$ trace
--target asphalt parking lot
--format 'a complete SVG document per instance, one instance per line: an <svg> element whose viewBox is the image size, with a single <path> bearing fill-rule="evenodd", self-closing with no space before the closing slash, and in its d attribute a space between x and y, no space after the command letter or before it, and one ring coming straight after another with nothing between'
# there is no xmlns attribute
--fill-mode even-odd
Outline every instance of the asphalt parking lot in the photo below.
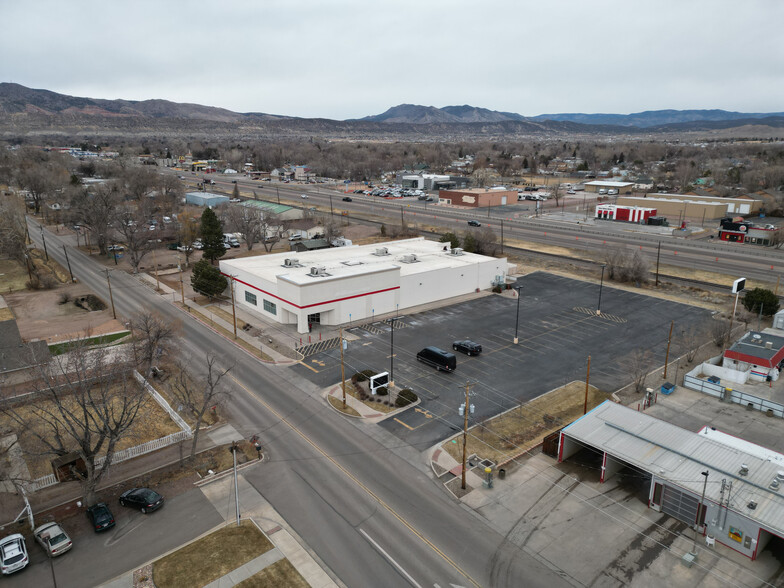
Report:
<svg viewBox="0 0 784 588"><path fill-rule="evenodd" d="M468 382L475 411L470 420L476 422L502 412L573 380L584 380L587 356L591 354L591 383L609 393L632 381L631 356L637 348L649 350L656 365L663 365L671 320L675 322L675 334L707 320L711 313L707 310L611 287L605 284L602 290L601 315L596 316L599 294L599 285L536 271L517 281L523 288L519 304L518 346L514 344L518 300L502 296L489 296L400 318L395 322L393 359L391 326L380 322L347 330L358 339L349 343L345 353L346 377L364 368L392 372L396 386L412 388L423 399L420 405L380 424L409 444L425 449L463 427L458 412ZM430 344L451 351L452 341L466 337L483 345L483 353L476 358L457 353L457 369L452 373L439 372L416 361L416 353ZM332 349L307 358L305 366L296 367L303 376L325 387L340 380L340 350Z"/></svg>

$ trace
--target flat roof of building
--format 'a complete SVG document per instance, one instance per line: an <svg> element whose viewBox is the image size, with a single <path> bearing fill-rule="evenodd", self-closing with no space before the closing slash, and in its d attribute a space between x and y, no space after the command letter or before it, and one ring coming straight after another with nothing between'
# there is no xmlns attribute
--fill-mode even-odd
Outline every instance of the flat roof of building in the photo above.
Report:
<svg viewBox="0 0 784 588"><path fill-rule="evenodd" d="M274 214L280 214L288 211L292 209L291 206L263 201L248 200L242 203L242 206L251 207L262 209L270 212Z"/></svg>
<svg viewBox="0 0 784 588"><path fill-rule="evenodd" d="M464 252L459 255L452 254L448 244L425 240L421 237L412 239L365 245L355 245L303 252L291 252L236 259L220 260L221 269L237 268L271 282L281 279L300 285L310 285L316 280L332 280L385 271L398 271L403 276L440 269L464 267L495 258ZM311 267L324 267L324 273L316 278L311 273ZM293 267L284 265L286 259L297 259L297 265Z"/></svg>
<svg viewBox="0 0 784 588"><path fill-rule="evenodd" d="M717 198L712 201L696 199L681 194L678 198L672 197L663 197L664 195L647 194L646 196L623 196L622 199L626 202L632 201L637 202L660 202L691 203L706 206L727 206L728 202L722 202Z"/></svg>
<svg viewBox="0 0 784 588"><path fill-rule="evenodd" d="M445 189L440 191L445 192L463 193L478 194L492 194L506 191L511 192L517 193L516 189L512 190L507 188L464 188L462 189Z"/></svg>
<svg viewBox="0 0 784 588"><path fill-rule="evenodd" d="M589 446L594 447L641 470L646 471L698 495L702 493L704 480L703 471L709 471L705 497L718 504L722 498L722 478L732 482L731 509L755 520L780 536L784 536L784 496L768 487L780 471L784 474L784 468L781 463L760 456L760 451L748 452L741 447L725 443L718 438L685 430L677 426L611 401L606 401L562 430L565 435ZM745 475L741 474L742 467L748 468Z"/></svg>
<svg viewBox="0 0 784 588"><path fill-rule="evenodd" d="M742 354L762 359L771 360L784 346L784 337L754 331L750 331L731 346L728 351ZM770 347L767 346L770 342Z"/></svg>
<svg viewBox="0 0 784 588"><path fill-rule="evenodd" d="M665 199L687 200L698 201L710 201L727 202L747 204L759 200L750 197L736 198L707 195L685 194L659 193L649 193L647 198L655 197Z"/></svg>
<svg viewBox="0 0 784 588"><path fill-rule="evenodd" d="M583 185L590 186L606 187L613 188L617 188L633 186L635 182L628 182L606 181L591 181L586 183Z"/></svg>

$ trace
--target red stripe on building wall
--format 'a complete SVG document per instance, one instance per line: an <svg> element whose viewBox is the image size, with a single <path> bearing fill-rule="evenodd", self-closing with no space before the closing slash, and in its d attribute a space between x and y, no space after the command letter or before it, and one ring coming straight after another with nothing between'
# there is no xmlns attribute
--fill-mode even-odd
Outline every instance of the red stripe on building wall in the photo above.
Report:
<svg viewBox="0 0 784 588"><path fill-rule="evenodd" d="M277 296L236 278L233 278L235 282L238 282L246 286L294 307L300 309L306 309L316 306L338 302L351 299L373 295L399 289L399 286L389 288L340 298L307 305L301 306ZM230 275L221 272L222 275L229 279L232 279Z"/></svg>

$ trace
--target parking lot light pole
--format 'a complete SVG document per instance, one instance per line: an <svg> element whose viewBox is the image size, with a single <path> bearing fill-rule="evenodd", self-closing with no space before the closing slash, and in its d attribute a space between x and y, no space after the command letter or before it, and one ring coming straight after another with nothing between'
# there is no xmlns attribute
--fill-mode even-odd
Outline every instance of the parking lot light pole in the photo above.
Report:
<svg viewBox="0 0 784 588"><path fill-rule="evenodd" d="M513 341L515 345L518 344L519 339L518 338L519 316L520 297L521 295L522 285L513 289L517 292L517 301L516 318L515 335Z"/></svg>
<svg viewBox="0 0 784 588"><path fill-rule="evenodd" d="M600 282L599 299L598 297L597 315L601 315L601 301L603 285L603 277L606 266L607 265L602 265L602 269Z"/></svg>

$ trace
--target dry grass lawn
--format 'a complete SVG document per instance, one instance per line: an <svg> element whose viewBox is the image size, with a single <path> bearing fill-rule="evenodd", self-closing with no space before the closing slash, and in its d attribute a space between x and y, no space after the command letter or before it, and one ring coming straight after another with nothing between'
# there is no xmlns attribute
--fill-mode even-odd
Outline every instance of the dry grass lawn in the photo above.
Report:
<svg viewBox="0 0 784 588"><path fill-rule="evenodd" d="M227 338L232 340L252 355L268 362L274 361L270 356L244 340L240 338L234 339L233 334L233 326L231 330L226 329L219 325L215 324L210 315L210 310L214 316L219 316L215 309L211 307L209 311L196 311L191 308L187 308L188 312L195 313L199 315L203 321L209 323L211 327ZM222 316L223 320L228 320L230 324L233 323L232 315L223 311L219 311L228 316L228 319ZM240 329L241 321L238 321L238 332ZM182 306L179 302L176 304L182 308Z"/></svg>
<svg viewBox="0 0 784 588"><path fill-rule="evenodd" d="M133 426L127 435L118 442L116 450L120 450L166 436L180 430L177 424L172 421L167 413L152 397L148 397L138 414ZM31 430L19 432L19 443L26 455L26 460L31 476L35 478L52 473L51 464L52 455L40 455L40 442L35 439L33 431L45 436L49 434L52 429L35 416L35 410L27 404L15 408L14 412L28 424ZM7 413L0 413L0 428L4 429L17 430L18 426ZM44 410L53 410L54 406L51 401L41 400L36 400L36 406ZM64 402L73 409L77 406L75 400L66 398Z"/></svg>
<svg viewBox="0 0 784 588"><path fill-rule="evenodd" d="M554 390L525 404L470 428L468 439L468 455L474 454L497 463L503 463L537 445L547 435L562 428L583 414L585 394L585 382L575 381ZM611 397L590 385L588 397L588 411ZM458 437L456 444L448 440L441 447L458 461L462 462L462 437Z"/></svg>
<svg viewBox="0 0 784 588"><path fill-rule="evenodd" d="M342 395L339 399L330 395L328 398L329 403L336 409L340 412L345 414L349 416L353 416L357 417L361 415L353 408L347 404L345 408L343 406ZM348 396L348 390L347 393Z"/></svg>
<svg viewBox="0 0 784 588"><path fill-rule="evenodd" d="M272 544L251 521L242 521L242 525L238 527L233 525L224 527L156 561L153 566L153 580L157 588L178 588L183 586L196 587L204 586L248 562L273 548Z"/></svg>
<svg viewBox="0 0 784 588"><path fill-rule="evenodd" d="M237 588L308 588L310 585L297 571L291 563L286 559L282 559L267 567L260 572L236 585Z"/></svg>

